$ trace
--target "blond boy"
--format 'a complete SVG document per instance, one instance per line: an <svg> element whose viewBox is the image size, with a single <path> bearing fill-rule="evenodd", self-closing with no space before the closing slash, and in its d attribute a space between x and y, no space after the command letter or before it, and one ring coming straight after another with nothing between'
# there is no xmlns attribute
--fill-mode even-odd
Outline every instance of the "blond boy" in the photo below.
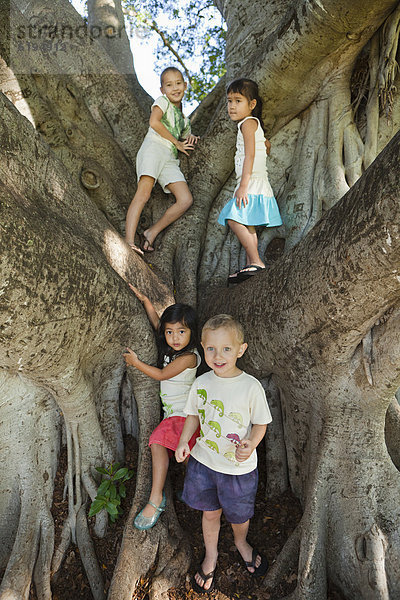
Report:
<svg viewBox="0 0 400 600"><path fill-rule="evenodd" d="M176 453L177 462L181 462L190 455L182 498L191 507L203 511L202 525L205 548L204 560L197 570L193 583L194 589L199 592L210 592L214 587L214 578L218 552L218 541L222 511L232 527L236 547L249 573L254 576L260 576L266 572L268 564L265 558L247 542L249 522L254 513L254 505L258 479L256 447L264 437L267 425L272 419L263 388L258 380L238 368L236 362L247 349L241 325L229 315L217 315L205 323L202 333L202 342L206 363L212 370L197 378L192 387L185 408L187 417ZM193 449L189 449L188 442L199 424L201 428L200 435Z"/></svg>

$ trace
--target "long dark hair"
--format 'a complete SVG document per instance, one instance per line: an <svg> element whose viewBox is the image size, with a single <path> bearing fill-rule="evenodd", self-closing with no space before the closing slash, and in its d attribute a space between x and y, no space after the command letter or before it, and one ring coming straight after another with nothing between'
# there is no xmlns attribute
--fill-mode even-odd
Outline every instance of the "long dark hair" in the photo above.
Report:
<svg viewBox="0 0 400 600"><path fill-rule="evenodd" d="M197 316L195 310L189 305L181 303L176 303L166 308L160 318L156 339L158 351L158 367L162 368L166 356L171 360L183 353L197 349L199 350L198 329L198 325ZM190 329L191 334L189 342L187 346L177 352L167 344L165 337L165 327L166 323L176 323L179 322L186 327Z"/></svg>
<svg viewBox="0 0 400 600"><path fill-rule="evenodd" d="M238 93L246 97L249 102L256 99L256 105L251 114L258 119L263 130L265 132L264 124L262 118L262 109L263 103L261 98L259 94L258 84L252 80L244 78L240 78L231 82L227 89L227 93Z"/></svg>

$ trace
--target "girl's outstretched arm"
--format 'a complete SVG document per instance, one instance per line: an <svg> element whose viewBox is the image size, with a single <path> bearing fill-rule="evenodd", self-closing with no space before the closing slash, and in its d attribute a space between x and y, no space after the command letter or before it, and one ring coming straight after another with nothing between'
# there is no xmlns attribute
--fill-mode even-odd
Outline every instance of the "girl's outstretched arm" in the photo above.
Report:
<svg viewBox="0 0 400 600"><path fill-rule="evenodd" d="M253 119L247 119L241 126L241 130L243 135L245 156L243 164L241 179L239 187L235 192L236 204L240 209L242 202L245 207L248 203L247 191L250 178L252 172L255 154L255 134L258 124L256 120L252 118Z"/></svg>
<svg viewBox="0 0 400 600"><path fill-rule="evenodd" d="M148 316L150 322L155 330L159 329L158 328L159 322L159 318L157 313L154 307L148 297L142 293L130 283L128 283L129 286L139 300L143 305L145 309Z"/></svg>
<svg viewBox="0 0 400 600"><path fill-rule="evenodd" d="M151 128L164 138L171 142L180 151L189 156L188 150L194 150L194 140L189 141L189 138L183 141L180 141L175 138L164 125L161 121L163 114L162 109L158 106L154 106L151 112L150 117L149 123Z"/></svg>
<svg viewBox="0 0 400 600"><path fill-rule="evenodd" d="M183 462L190 454L190 450L188 442L191 438L199 425L199 415L188 415L186 418L178 445L176 450L175 455L177 462Z"/></svg>
<svg viewBox="0 0 400 600"><path fill-rule="evenodd" d="M128 347L123 354L126 364L135 367L145 374L158 381L168 380L177 375L186 369L195 367L197 362L196 355L192 352L178 356L177 358L163 368L160 368L149 365L140 360L135 352Z"/></svg>

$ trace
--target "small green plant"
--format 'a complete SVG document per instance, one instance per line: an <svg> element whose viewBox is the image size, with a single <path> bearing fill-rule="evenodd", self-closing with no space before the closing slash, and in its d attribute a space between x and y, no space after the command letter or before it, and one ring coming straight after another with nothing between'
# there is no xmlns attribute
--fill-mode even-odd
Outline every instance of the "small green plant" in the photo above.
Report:
<svg viewBox="0 0 400 600"><path fill-rule="evenodd" d="M108 468L96 467L97 471L105 476L98 489L95 500L91 504L89 513L89 517L93 516L104 509L108 512L110 520L113 524L122 512L120 507L121 501L126 495L126 489L124 482L132 478L134 472L125 467L120 469L120 463L111 463Z"/></svg>

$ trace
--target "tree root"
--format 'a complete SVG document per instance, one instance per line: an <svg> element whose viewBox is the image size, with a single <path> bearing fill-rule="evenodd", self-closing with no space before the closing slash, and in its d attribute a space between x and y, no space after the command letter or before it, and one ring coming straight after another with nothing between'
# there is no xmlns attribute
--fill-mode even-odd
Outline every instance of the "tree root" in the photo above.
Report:
<svg viewBox="0 0 400 600"><path fill-rule="evenodd" d="M289 485L288 478L286 449L284 440L284 436L281 407L280 396L279 390L271 378L269 378L261 381L265 391L273 419L271 425L268 426L268 433L265 437L266 455L266 475L267 479L266 486L266 497L274 496L278 496L288 489Z"/></svg>
<svg viewBox="0 0 400 600"><path fill-rule="evenodd" d="M285 251L296 244L317 221L322 213L321 195L318 184L315 188L315 183L318 179L318 172L316 168L320 161L321 151L325 157L324 147L327 123L326 105L323 101L312 104L307 110L302 113L300 129L297 137L296 148L289 178L284 192L285 200L282 216L288 231L285 247Z"/></svg>
<svg viewBox="0 0 400 600"><path fill-rule="evenodd" d="M397 399L394 397L389 406L386 414L385 433L386 444L388 449L389 454L396 468L400 471L400 406Z"/></svg>
<svg viewBox="0 0 400 600"><path fill-rule="evenodd" d="M34 580L36 593L38 600L51 600L52 594L50 583L51 564L54 547L54 523L53 518L49 510L47 512L43 517L40 530L40 540L39 551L34 570Z"/></svg>
<svg viewBox="0 0 400 600"><path fill-rule="evenodd" d="M21 514L18 529L13 548L0 588L0 600L28 600L32 576L34 572L38 600L51 600L50 579L50 565L51 555L54 544L54 526L49 510L43 503L39 508L33 504L29 498L21 503Z"/></svg>
<svg viewBox="0 0 400 600"><path fill-rule="evenodd" d="M78 544L81 554L82 560L95 600L103 600L104 594L100 569L98 565L92 542L89 534L85 511L86 502L82 495L82 483L86 491L93 500L97 493L97 486L87 471L82 473L80 442L78 432L78 426L76 422L69 423L65 420L67 443L67 460L68 464L67 471L68 516L63 526L60 542L54 553L52 564L52 573L56 575L64 558L71 541ZM107 513L103 510L96 520L96 534L104 535L107 525Z"/></svg>
<svg viewBox="0 0 400 600"><path fill-rule="evenodd" d="M387 118L390 118L393 102L393 94L395 90L394 81L399 67L396 58L400 29L400 6L399 4L386 21L383 27L383 40L379 63L378 84L380 102L382 107L385 111Z"/></svg>
<svg viewBox="0 0 400 600"><path fill-rule="evenodd" d="M363 159L364 167L367 168L376 158L378 151L379 106L378 84L379 52L379 31L372 38L370 42L369 63L369 91L366 109L366 115L367 125L365 138L364 155Z"/></svg>
<svg viewBox="0 0 400 600"><path fill-rule="evenodd" d="M296 560L298 555L298 581L296 589L291 598L298 600L325 600L327 593L327 577L325 548L326 544L326 525L327 515L325 486L321 485L323 479L324 459L320 459L319 463L315 467L313 479L309 486L305 510L300 522L288 540L266 578L265 585L269 590L273 590L284 576L295 570Z"/></svg>
<svg viewBox="0 0 400 600"><path fill-rule="evenodd" d="M96 555L92 539L89 532L85 508L83 504L78 511L76 525L77 543L82 561L90 586L94 600L104 600L105 596L103 579L100 567Z"/></svg>
<svg viewBox="0 0 400 600"><path fill-rule="evenodd" d="M2 565L6 567L0 590L0 599L25 600L29 597L32 575L35 579L38 600L50 600L50 564L54 543L54 525L50 510L56 466L56 460L59 437L59 418L54 401L46 391L35 385L20 374L12 374L0 369L0 452L2 471L2 487L0 495L0 526L1 540L0 557ZM12 447L11 440L17 440L16 444Z"/></svg>
<svg viewBox="0 0 400 600"><path fill-rule="evenodd" d="M263 584L267 591L272 592L277 588L284 578L294 571L297 571L299 553L302 531L301 523L299 523L284 545L277 558L269 570Z"/></svg>

